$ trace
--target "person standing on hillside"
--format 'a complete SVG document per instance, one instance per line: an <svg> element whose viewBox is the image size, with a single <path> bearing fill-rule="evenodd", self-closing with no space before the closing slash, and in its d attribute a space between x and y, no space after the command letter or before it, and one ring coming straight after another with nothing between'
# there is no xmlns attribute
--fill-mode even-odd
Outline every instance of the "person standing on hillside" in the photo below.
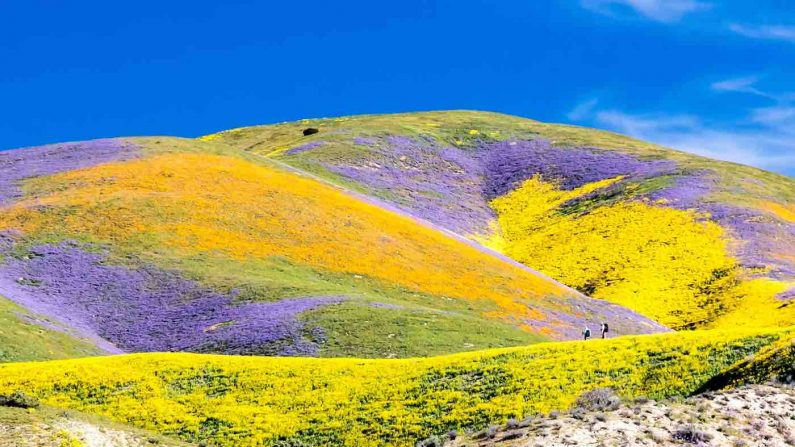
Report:
<svg viewBox="0 0 795 447"><path fill-rule="evenodd" d="M590 338L591 334L590 330L586 325L582 333L583 337L584 340L588 340Z"/></svg>
<svg viewBox="0 0 795 447"><path fill-rule="evenodd" d="M602 322L604 323L601 323L601 338L604 339L606 338L606 335L609 330L608 324L606 322Z"/></svg>

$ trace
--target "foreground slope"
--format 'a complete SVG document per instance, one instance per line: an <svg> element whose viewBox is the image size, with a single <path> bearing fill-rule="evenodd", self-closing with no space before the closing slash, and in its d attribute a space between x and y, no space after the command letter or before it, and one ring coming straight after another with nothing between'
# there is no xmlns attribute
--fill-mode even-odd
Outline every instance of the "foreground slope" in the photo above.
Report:
<svg viewBox="0 0 795 447"><path fill-rule="evenodd" d="M688 395L708 387L715 377L732 370L766 370L762 381L773 375L792 374L795 357L795 331L791 330L692 331L583 342L540 343L529 347L500 349L432 358L391 360L274 358L188 354L141 354L36 363L0 364L0 394L22 392L39 397L48 405L81 410L190 441L222 446L285 445L324 446L409 446L432 435L442 435L453 429L480 428L544 412L568 409L580 394L597 388L612 387L623 398L646 396L656 399Z"/></svg>
<svg viewBox="0 0 795 447"><path fill-rule="evenodd" d="M729 447L745 446L774 447L795 445L795 387L755 385L736 389L696 396L685 400L656 402L645 398L622 404L615 402L598 409L575 408L571 413L536 417L521 421L510 421L503 427L494 426L471 435L461 435L444 443L446 447L473 446L528 447L566 445L583 447L600 446L678 446L690 444ZM583 404L588 404L587 398L593 394L584 395ZM605 395L604 389L598 394Z"/></svg>
<svg viewBox="0 0 795 447"><path fill-rule="evenodd" d="M570 126L546 124L517 117L491 113L456 111L318 119L231 130L203 137L270 158L313 173L335 183L386 200L405 211L486 244L586 294L622 304L673 328L756 326L785 326L795 323L795 185L794 179L754 168L697 157L606 132ZM318 132L304 137L303 129L316 128Z"/></svg>
<svg viewBox="0 0 795 447"><path fill-rule="evenodd" d="M188 447L189 444L111 422L103 418L78 413L74 411L66 411L52 408L42 407L27 409L0 406L0 445L18 447L145 447L155 445L166 447Z"/></svg>
<svg viewBox="0 0 795 447"><path fill-rule="evenodd" d="M247 354L392 356L425 355L577 337L582 326L608 319L618 334L655 332L664 328L619 306L591 299L478 246L320 182L286 170L255 155L212 143L170 138L102 140L0 153L6 188L0 216L0 294L35 313L57 322L57 327L108 352L183 351Z"/></svg>

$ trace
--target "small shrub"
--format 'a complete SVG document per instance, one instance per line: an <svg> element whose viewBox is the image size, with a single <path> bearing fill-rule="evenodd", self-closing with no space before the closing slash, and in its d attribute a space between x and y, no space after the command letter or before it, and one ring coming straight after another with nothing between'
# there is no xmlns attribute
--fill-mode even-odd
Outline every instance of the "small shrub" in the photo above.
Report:
<svg viewBox="0 0 795 447"><path fill-rule="evenodd" d="M598 413L594 415L595 419L601 422L606 422L607 418L607 416L603 413Z"/></svg>
<svg viewBox="0 0 795 447"><path fill-rule="evenodd" d="M572 417L579 420L583 420L588 412L586 410L580 407L574 407L570 412Z"/></svg>
<svg viewBox="0 0 795 447"><path fill-rule="evenodd" d="M20 391L16 391L9 395L0 395L0 406L19 408L27 409L32 408L38 408L40 405L39 400Z"/></svg>
<svg viewBox="0 0 795 447"><path fill-rule="evenodd" d="M620 407L621 401L620 399L611 388L599 388L588 392L587 392L578 397L574 406L583 408L589 411L615 411Z"/></svg>
<svg viewBox="0 0 795 447"><path fill-rule="evenodd" d="M416 447L443 447L444 443L440 437L435 435L420 441L416 445Z"/></svg>
<svg viewBox="0 0 795 447"><path fill-rule="evenodd" d="M712 435L699 429L693 425L687 425L676 430L673 435L673 439L675 440L693 444L706 443L712 439Z"/></svg>

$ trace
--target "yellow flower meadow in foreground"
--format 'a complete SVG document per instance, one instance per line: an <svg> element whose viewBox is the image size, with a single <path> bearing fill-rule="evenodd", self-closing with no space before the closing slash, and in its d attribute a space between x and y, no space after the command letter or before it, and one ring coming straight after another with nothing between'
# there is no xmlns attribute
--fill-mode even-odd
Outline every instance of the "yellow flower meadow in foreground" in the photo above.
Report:
<svg viewBox="0 0 795 447"><path fill-rule="evenodd" d="M159 155L135 161L107 164L37 180L28 184L29 198L7 209L0 216L0 228L21 230L25 235L82 238L111 243L129 253L156 253L176 259L202 255L241 260L282 256L293 262L322 270L363 275L413 290L438 296L480 300L484 310L499 319L527 318L544 319L543 315L527 306L548 296L572 294L569 290L416 222L359 200L322 183L267 166L228 156L183 153Z"/></svg>
<svg viewBox="0 0 795 447"><path fill-rule="evenodd" d="M423 359L385 360L280 358L171 354L142 354L37 363L0 364L0 393L19 391L34 394L50 405L87 411L190 441L205 440L208 445L231 446L273 445L281 441L297 441L302 445L409 446L429 435L467 427L479 427L540 412L568 408L579 394L598 387L613 386L624 398L643 395L658 398L692 393L718 374L770 346L780 346L795 337L795 329L770 331L697 331L579 342L544 343L522 348L511 348Z"/></svg>

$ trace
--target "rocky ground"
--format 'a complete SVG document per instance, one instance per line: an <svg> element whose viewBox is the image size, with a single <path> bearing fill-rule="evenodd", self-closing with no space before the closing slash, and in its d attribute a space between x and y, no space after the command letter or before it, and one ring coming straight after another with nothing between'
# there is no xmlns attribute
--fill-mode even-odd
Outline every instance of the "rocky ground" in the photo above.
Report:
<svg viewBox="0 0 795 447"><path fill-rule="evenodd" d="M184 447L188 445L143 431L137 430L97 418L69 411L64 411L41 407L34 409L4 407L0 406L0 446L7 447L147 447L155 446L166 447Z"/></svg>
<svg viewBox="0 0 795 447"><path fill-rule="evenodd" d="M632 402L622 402L609 390L600 390L581 397L574 409L564 413L554 413L529 418L522 421L510 421L504 426L493 426L474 433L451 433L441 439L430 439L418 444L424 446L443 445L447 447L483 447L622 446L757 446L774 447L795 446L795 388L791 386L754 385L733 390L704 394L684 400L658 402L640 398Z"/></svg>

